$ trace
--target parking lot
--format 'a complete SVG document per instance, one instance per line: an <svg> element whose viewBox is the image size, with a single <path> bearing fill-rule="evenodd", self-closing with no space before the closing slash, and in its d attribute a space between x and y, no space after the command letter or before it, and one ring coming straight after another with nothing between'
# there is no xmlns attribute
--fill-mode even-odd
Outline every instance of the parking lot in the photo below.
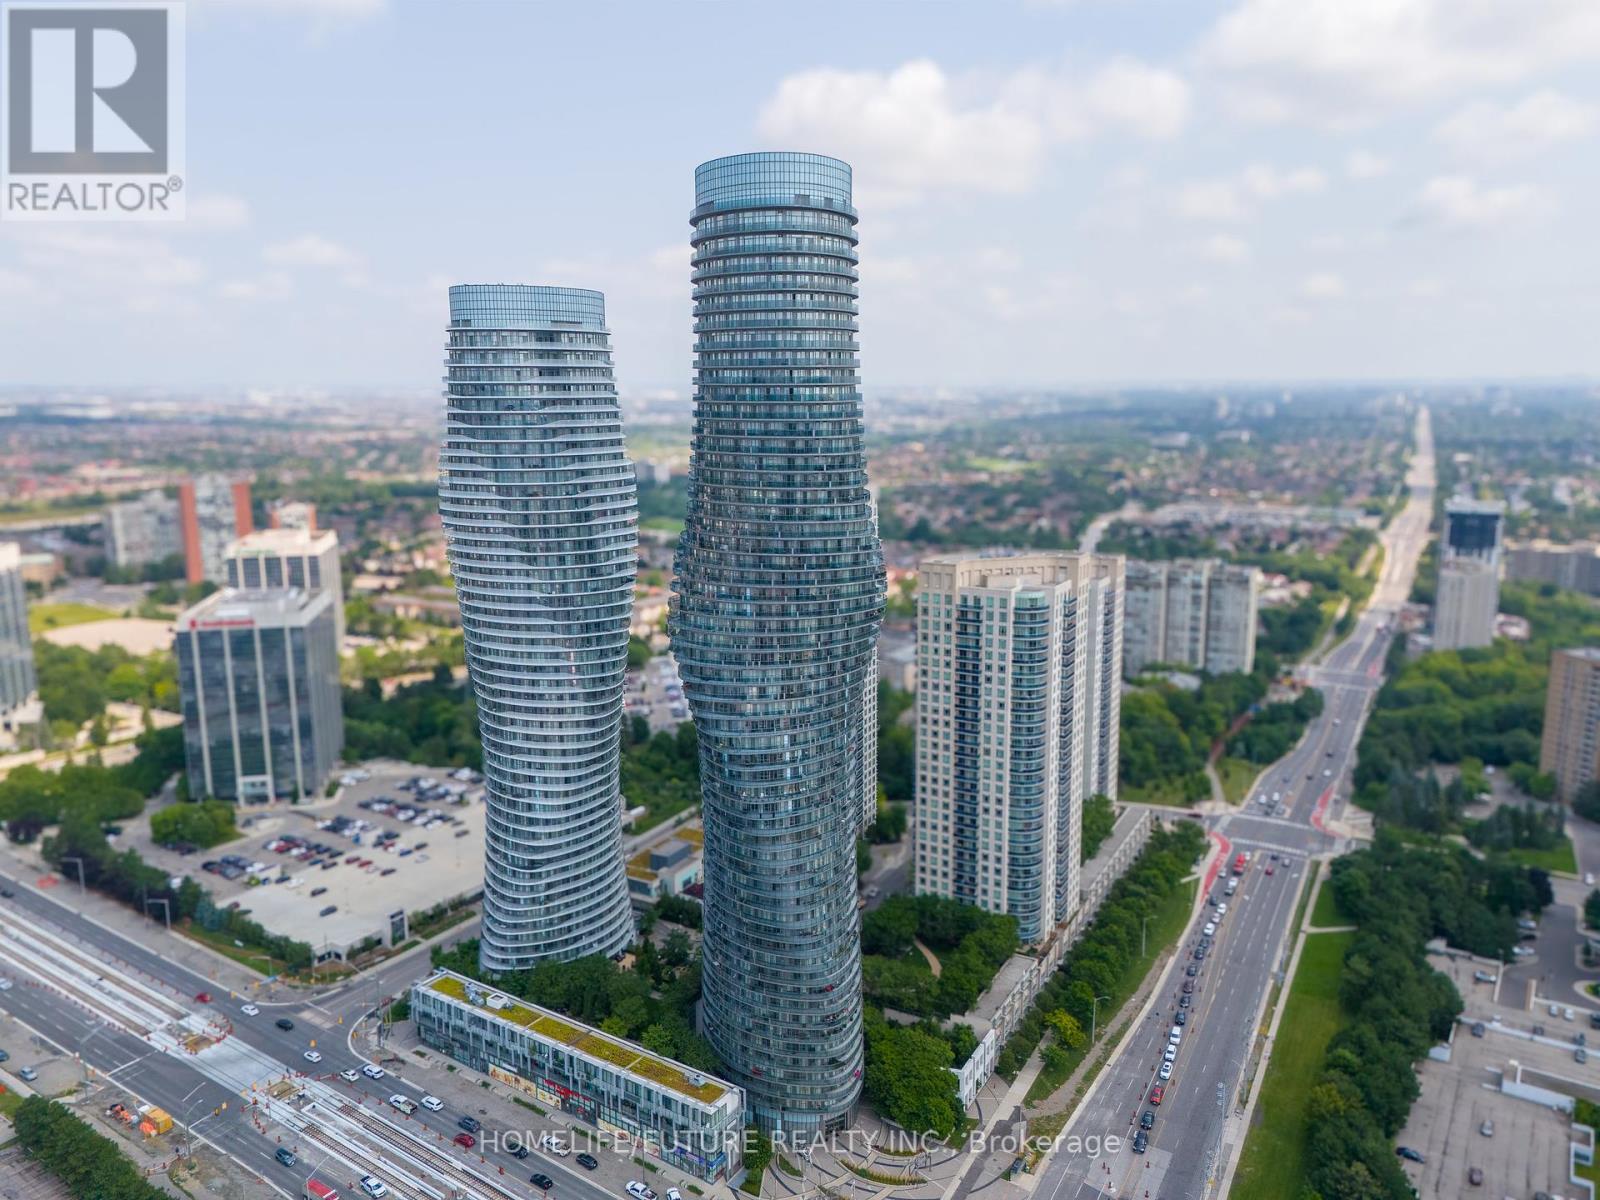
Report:
<svg viewBox="0 0 1600 1200"><path fill-rule="evenodd" d="M1466 1195L1529 1197L1542 1190L1553 1195L1567 1194L1570 1116L1548 1105L1501 1091L1503 1077L1521 1081L1569 1095L1600 1087L1600 1057L1578 1063L1579 1043L1600 1042L1600 1031L1591 1027L1588 1010L1560 1005L1553 1015L1545 1005L1531 1012L1520 1005L1495 1001L1496 983L1475 976L1499 974L1497 964L1460 956L1430 955L1430 963L1454 979L1466 1005L1452 1042L1449 1062L1425 1059L1417 1066L1422 1092L1395 1142L1421 1153L1424 1163L1405 1161L1403 1167L1422 1197L1456 1198Z"/></svg>
<svg viewBox="0 0 1600 1200"><path fill-rule="evenodd" d="M188 874L209 888L218 904L238 903L268 930L309 942L320 955L342 952L372 936L389 943L390 913L419 911L481 891L485 812L479 782L451 778L448 771L385 761L365 766L336 799L312 805L242 812L244 837L210 850L181 855L149 843L147 822L130 823L123 838L151 862L176 874Z"/></svg>
<svg viewBox="0 0 1600 1200"><path fill-rule="evenodd" d="M630 716L639 715L647 719L651 732L672 731L690 716L675 662L670 655L657 655L642 669L628 672L626 709Z"/></svg>

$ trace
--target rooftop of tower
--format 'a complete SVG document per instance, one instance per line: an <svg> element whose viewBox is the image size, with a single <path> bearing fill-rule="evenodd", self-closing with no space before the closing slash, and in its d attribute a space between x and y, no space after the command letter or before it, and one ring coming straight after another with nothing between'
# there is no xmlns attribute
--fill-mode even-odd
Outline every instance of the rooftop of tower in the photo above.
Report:
<svg viewBox="0 0 1600 1200"><path fill-rule="evenodd" d="M856 215L852 202L852 167L841 160L823 155L801 152L776 151L739 154L713 159L695 168L696 216L719 210L766 206L826 208Z"/></svg>
<svg viewBox="0 0 1600 1200"><path fill-rule="evenodd" d="M454 285L448 290L451 326L477 326L487 328L547 327L553 325L580 325L602 329L605 324L605 297L601 291L569 287L496 283Z"/></svg>

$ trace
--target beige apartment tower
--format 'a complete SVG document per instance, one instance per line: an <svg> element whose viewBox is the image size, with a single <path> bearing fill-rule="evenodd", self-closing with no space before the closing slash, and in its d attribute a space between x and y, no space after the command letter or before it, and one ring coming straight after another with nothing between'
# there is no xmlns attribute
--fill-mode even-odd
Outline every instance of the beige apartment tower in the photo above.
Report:
<svg viewBox="0 0 1600 1200"><path fill-rule="evenodd" d="M1555 650L1551 660L1540 756L1540 771L1553 775L1557 783L1557 797L1570 804L1585 784L1600 778L1600 646Z"/></svg>
<svg viewBox="0 0 1600 1200"><path fill-rule="evenodd" d="M1039 942L1076 911L1080 899L1081 804L1096 792L1116 797L1123 608L1124 560L1119 556L1041 553L993 558L950 556L927 559L919 569L917 631L915 881L917 892L947 896L1017 918L1022 941Z"/></svg>

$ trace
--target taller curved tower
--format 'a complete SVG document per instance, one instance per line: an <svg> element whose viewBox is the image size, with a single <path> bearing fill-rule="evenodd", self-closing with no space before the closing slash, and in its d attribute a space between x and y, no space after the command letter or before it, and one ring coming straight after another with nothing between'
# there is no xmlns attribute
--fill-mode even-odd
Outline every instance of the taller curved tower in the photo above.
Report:
<svg viewBox="0 0 1600 1200"><path fill-rule="evenodd" d="M486 971L513 971L547 958L566 959L624 949L634 934L620 844L619 739L636 560L637 507L634 465L626 458L601 292L515 285L464 285L451 288L446 374L446 434L440 462L440 509L462 617L467 662L478 708L488 807L480 963Z"/></svg>
<svg viewBox="0 0 1600 1200"><path fill-rule="evenodd" d="M862 1063L861 985L854 846L862 812L864 704L884 598L884 568L867 486L856 350L856 218L847 163L802 153L756 153L713 160L697 168L692 240L697 379L687 519L679 550L669 631L699 735L705 834L704 1025L709 1038L749 1098L752 1117L767 1130L820 1131L845 1123L860 1092Z"/></svg>

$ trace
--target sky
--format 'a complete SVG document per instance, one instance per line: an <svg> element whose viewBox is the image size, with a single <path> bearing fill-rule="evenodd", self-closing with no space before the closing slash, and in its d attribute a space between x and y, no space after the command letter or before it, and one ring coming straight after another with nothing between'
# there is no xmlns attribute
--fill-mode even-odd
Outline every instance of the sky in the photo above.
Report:
<svg viewBox="0 0 1600 1200"><path fill-rule="evenodd" d="M688 239L694 165L722 154L769 148L826 152L853 163L861 222L861 361L867 388L970 389L1196 381L1519 378L1600 374L1600 4L1592 0L815 0L628 3L455 0L189 0L187 68L188 220L182 225L0 225L0 384L101 387L437 388L450 282L549 283L605 290L622 390L688 393L692 366Z"/></svg>

